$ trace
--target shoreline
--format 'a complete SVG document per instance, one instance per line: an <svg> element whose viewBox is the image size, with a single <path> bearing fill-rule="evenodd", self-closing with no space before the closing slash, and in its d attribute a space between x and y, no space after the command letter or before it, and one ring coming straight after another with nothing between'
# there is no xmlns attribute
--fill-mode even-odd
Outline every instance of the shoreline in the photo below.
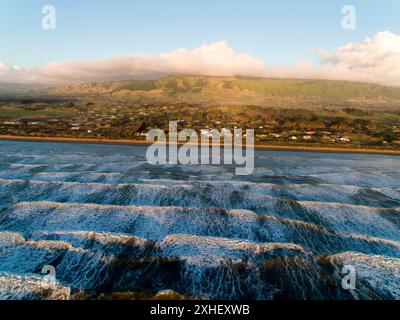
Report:
<svg viewBox="0 0 400 320"><path fill-rule="evenodd" d="M400 150L389 150L381 149L345 147L328 147L306 146L275 145L274 145L254 145L255 150L286 151L311 152L332 153L343 153L366 154L380 154L385 155L400 156ZM0 135L0 141L13 141L36 142L61 143L77 143L98 144L121 145L146 146L153 144L153 142L123 139L106 139L84 138L53 137L38 137L22 136ZM182 145L187 144L184 142L178 142L178 145Z"/></svg>

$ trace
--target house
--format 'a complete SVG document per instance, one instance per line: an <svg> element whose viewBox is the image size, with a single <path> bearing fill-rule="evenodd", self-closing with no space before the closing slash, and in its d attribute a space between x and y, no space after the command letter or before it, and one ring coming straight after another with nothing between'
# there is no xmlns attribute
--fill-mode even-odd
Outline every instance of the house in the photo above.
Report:
<svg viewBox="0 0 400 320"><path fill-rule="evenodd" d="M19 125L20 123L16 121L4 121L3 124L6 125Z"/></svg>
<svg viewBox="0 0 400 320"><path fill-rule="evenodd" d="M148 133L143 131L135 133L135 136L140 137L147 137Z"/></svg>
<svg viewBox="0 0 400 320"><path fill-rule="evenodd" d="M275 138L279 138L282 136L280 134L274 133L270 133L269 135L274 137Z"/></svg>

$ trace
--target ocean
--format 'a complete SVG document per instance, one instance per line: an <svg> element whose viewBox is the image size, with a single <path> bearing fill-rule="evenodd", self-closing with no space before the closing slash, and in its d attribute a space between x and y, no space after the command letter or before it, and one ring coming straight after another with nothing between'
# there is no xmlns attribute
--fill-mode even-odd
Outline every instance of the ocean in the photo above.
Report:
<svg viewBox="0 0 400 320"><path fill-rule="evenodd" d="M187 166L175 165L151 166L145 159L146 146L1 141L0 146L0 299L82 299L125 298L146 299L167 295L190 299L225 299L244 300L302 299L306 300L400 299L400 158L395 156L358 154L270 151L255 151L255 170L251 176L235 176L235 167L227 165L203 165ZM342 285L346 278L345 266L352 267L355 287L349 289ZM54 279L49 288L42 270L45 265L55 267Z"/></svg>

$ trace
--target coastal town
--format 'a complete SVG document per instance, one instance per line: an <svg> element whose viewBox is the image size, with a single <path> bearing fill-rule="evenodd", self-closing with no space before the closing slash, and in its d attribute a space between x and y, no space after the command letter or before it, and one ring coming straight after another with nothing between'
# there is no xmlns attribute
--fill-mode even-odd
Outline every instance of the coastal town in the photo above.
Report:
<svg viewBox="0 0 400 320"><path fill-rule="evenodd" d="M40 103L33 101L8 101L0 103L0 136L53 137L107 139L126 139L136 141L142 141L146 139L147 132L151 129L157 128L168 131L168 121L177 121L179 130L186 128L195 129L199 134L202 129L232 130L238 128L255 130L255 144L299 145L368 147L400 149L400 134L399 115L351 109L335 110L280 109L257 106L205 106L197 104L179 103L175 104L137 103L106 101L97 102L85 101L63 101Z"/></svg>

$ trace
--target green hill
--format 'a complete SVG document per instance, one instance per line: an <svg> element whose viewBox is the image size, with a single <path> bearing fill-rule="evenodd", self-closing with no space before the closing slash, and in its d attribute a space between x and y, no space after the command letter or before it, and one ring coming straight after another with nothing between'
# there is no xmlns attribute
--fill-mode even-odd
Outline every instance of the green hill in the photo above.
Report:
<svg viewBox="0 0 400 320"><path fill-rule="evenodd" d="M108 98L171 101L212 104L247 104L295 107L330 107L341 106L349 104L358 107L400 109L400 87L392 87L372 84L343 81L290 79L273 79L246 77L216 77L194 76L170 76L157 80L104 82L94 83L76 84L35 91L38 95L54 95L63 96Z"/></svg>

